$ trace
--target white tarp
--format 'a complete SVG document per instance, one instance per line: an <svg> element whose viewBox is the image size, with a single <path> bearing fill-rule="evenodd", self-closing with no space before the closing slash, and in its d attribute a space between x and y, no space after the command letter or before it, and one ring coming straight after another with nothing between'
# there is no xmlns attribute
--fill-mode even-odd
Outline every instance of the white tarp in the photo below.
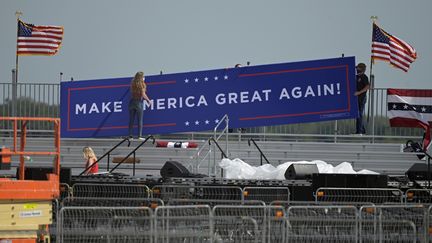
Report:
<svg viewBox="0 0 432 243"><path fill-rule="evenodd" d="M347 174L380 174L375 172L367 170L362 170L355 172L351 164L347 162L343 162L336 166L332 165L320 160L308 161L286 162L276 167L272 165L268 164L256 167L250 165L238 158L232 160L230 159L224 158L219 164L220 167L224 169L224 177L227 179L270 179L285 180L285 172L290 165L294 163L307 164L316 164L318 168L319 173Z"/></svg>

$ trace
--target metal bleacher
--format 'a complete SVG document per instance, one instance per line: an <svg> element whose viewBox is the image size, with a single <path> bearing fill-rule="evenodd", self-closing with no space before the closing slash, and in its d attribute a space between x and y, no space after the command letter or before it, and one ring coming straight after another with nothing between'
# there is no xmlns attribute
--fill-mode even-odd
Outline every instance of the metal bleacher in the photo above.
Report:
<svg viewBox="0 0 432 243"><path fill-rule="evenodd" d="M371 143L358 141L337 143L327 142L270 141L256 141L259 146L272 165L276 166L288 161L301 161L322 160L335 166L342 162L350 162L355 170L366 169L387 174L403 174L414 163L421 162L415 154L403 152L403 144L391 143ZM179 148L163 148L157 147L149 141L136 151L136 156L141 162L136 164L136 175L159 175L159 171L166 161L172 160L180 162L190 170L197 164L196 154L201 147L206 145L206 140L192 140L198 144L198 148L183 149ZM74 175L79 174L84 168L84 160L82 154L82 147L87 146L92 147L97 155L101 156L120 141L120 139L69 139L61 139L61 167L70 167ZM248 141L240 139L229 139L228 144L228 158L239 158L253 166L257 166L261 164L260 154L256 148L248 145ZM27 149L34 151L41 151L52 146L52 138L29 138L27 142ZM133 139L129 148L125 143L110 154L110 168L116 165L112 163L113 157L124 157L135 147L140 143ZM41 167L46 166L51 166L53 158L45 156L35 156L25 163L29 166L36 165ZM132 175L132 164L123 164L115 171ZM12 147L12 139L5 137L0 139L1 145ZM99 166L99 171L107 171L107 159L103 159ZM208 162L202 162L199 173L207 173ZM13 168L19 164L17 156L12 162ZM216 161L220 161L219 153L215 151Z"/></svg>

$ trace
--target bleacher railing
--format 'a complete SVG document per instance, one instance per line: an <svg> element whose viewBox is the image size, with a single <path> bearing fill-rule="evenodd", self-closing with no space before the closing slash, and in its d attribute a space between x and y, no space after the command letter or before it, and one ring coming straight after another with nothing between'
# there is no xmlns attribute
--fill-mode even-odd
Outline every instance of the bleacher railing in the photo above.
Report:
<svg viewBox="0 0 432 243"><path fill-rule="evenodd" d="M229 151L228 148L228 143L229 119L228 115L224 115L220 120L213 130L213 134L201 147L193 157L196 163L192 170L196 173L200 173L200 167L203 162L206 161L208 162L208 168L207 175L218 175L217 167L218 169L217 162L222 158L228 158ZM223 149L220 145L223 141L225 145ZM222 169L219 175L222 176L223 172ZM221 154L221 156L218 156L218 150Z"/></svg>
<svg viewBox="0 0 432 243"><path fill-rule="evenodd" d="M263 157L267 163L267 164L271 164L261 149L258 145L253 138L250 138L248 141L248 145L251 146L251 141L252 143L256 148L259 151L260 155L260 165L263 165Z"/></svg>
<svg viewBox="0 0 432 243"><path fill-rule="evenodd" d="M83 175L84 174L97 164L104 158L107 157L107 171L111 170L110 169L110 160L111 152L115 150L117 148L122 144L127 141L128 143L128 147L130 146L130 142L129 138L125 138L122 140L114 146L108 151L100 157L91 165L89 167L85 168L85 170L80 173L79 176Z"/></svg>
<svg viewBox="0 0 432 243"><path fill-rule="evenodd" d="M151 135L150 135L146 137L145 140L140 143L127 155L110 170L109 169L109 173L111 173L127 160L130 156L133 156L133 169L132 167L133 172L133 176L135 176L135 172L136 166L135 168L136 162L136 151L144 145L147 141L151 139L153 145L155 142L155 138Z"/></svg>

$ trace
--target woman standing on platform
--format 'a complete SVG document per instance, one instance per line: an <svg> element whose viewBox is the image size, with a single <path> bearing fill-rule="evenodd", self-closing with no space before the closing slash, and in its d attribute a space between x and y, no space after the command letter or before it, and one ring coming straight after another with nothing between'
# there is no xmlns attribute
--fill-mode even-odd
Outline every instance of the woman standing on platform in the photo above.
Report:
<svg viewBox="0 0 432 243"><path fill-rule="evenodd" d="M137 72L131 82L130 89L131 94L131 98L129 102L129 137L132 138L132 134L135 117L136 115L138 119L138 139L143 140L142 136L143 120L143 99L149 103L150 103L150 99L148 97L146 93L146 85L144 81L145 80L143 72Z"/></svg>
<svg viewBox="0 0 432 243"><path fill-rule="evenodd" d="M98 173L99 169L98 168L98 164L96 164L93 166L92 166L97 160L97 158L92 148L90 147L84 147L83 150L83 155L86 160L86 167L84 168L89 168L91 165L92 167L86 171L86 174L89 175L93 174Z"/></svg>

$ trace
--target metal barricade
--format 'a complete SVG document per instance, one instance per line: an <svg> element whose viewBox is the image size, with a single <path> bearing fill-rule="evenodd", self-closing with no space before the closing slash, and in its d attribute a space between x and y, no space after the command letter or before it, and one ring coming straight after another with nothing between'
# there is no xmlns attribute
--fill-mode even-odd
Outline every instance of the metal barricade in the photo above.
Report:
<svg viewBox="0 0 432 243"><path fill-rule="evenodd" d="M314 201L295 201L293 200L288 202L286 201L274 201L269 204L271 206L281 206L286 210L291 206L309 206L322 205L322 203L318 203ZM325 205L329 205L329 204L325 204ZM333 204L331 204L331 205L335 205Z"/></svg>
<svg viewBox="0 0 432 243"><path fill-rule="evenodd" d="M153 225L152 209L145 207L128 207L120 208L98 207L65 207L60 210L58 224L58 242L65 243L72 242L76 243L99 242L152 242L152 223Z"/></svg>
<svg viewBox="0 0 432 243"><path fill-rule="evenodd" d="M195 199L218 200L242 200L242 191L240 187L232 186L200 186L178 185L159 185L152 188L152 198L159 198L166 202L172 199Z"/></svg>
<svg viewBox="0 0 432 243"><path fill-rule="evenodd" d="M249 217L228 217L221 219L215 218L215 234L214 236L215 242L222 242L257 243L261 242L260 232L257 221L253 218Z"/></svg>
<svg viewBox="0 0 432 243"><path fill-rule="evenodd" d="M360 208L360 227L359 231L360 235L360 242L427 242L427 209L422 205L380 205L376 206L364 206Z"/></svg>
<svg viewBox="0 0 432 243"><path fill-rule="evenodd" d="M265 202L258 200L219 200L199 199L169 199L167 203L167 205L173 206L178 205L207 205L211 207L212 209L214 206L223 205L245 205L266 206Z"/></svg>
<svg viewBox="0 0 432 243"><path fill-rule="evenodd" d="M61 200L68 197L72 196L72 189L68 184L64 183L60 183L60 200Z"/></svg>
<svg viewBox="0 0 432 243"><path fill-rule="evenodd" d="M259 200L263 201L267 204L269 204L274 201L280 201L289 202L290 194L288 187L244 187L243 190L243 196L244 200Z"/></svg>
<svg viewBox="0 0 432 243"><path fill-rule="evenodd" d="M432 190L430 189L408 189L405 193L405 199L407 203L424 203L431 204L432 202Z"/></svg>
<svg viewBox="0 0 432 243"><path fill-rule="evenodd" d="M357 242L358 230L358 211L356 207L352 206L290 206L287 211L288 225L288 242Z"/></svg>
<svg viewBox="0 0 432 243"><path fill-rule="evenodd" d="M432 242L432 204L430 207L429 205L427 216L427 231L426 233L429 240L429 241L426 242Z"/></svg>
<svg viewBox="0 0 432 243"><path fill-rule="evenodd" d="M69 197L62 200L61 206L64 207L148 207L154 209L160 206L165 206L162 200L154 198L93 198L73 197Z"/></svg>
<svg viewBox="0 0 432 243"><path fill-rule="evenodd" d="M180 242L188 242L192 243L209 242L213 242L213 231L210 206L205 205L198 206L163 206L156 208L155 213L154 232L155 242Z"/></svg>
<svg viewBox="0 0 432 243"><path fill-rule="evenodd" d="M73 196L75 197L98 198L148 198L150 195L150 190L146 185L114 184L104 184L82 183L77 183L72 186Z"/></svg>
<svg viewBox="0 0 432 243"><path fill-rule="evenodd" d="M52 224L48 227L50 238L51 236L51 240L55 241L57 238L57 222L60 208L60 204L58 200L56 199L52 201Z"/></svg>
<svg viewBox="0 0 432 243"><path fill-rule="evenodd" d="M284 207L276 206L234 206L220 205L213 208L214 225L215 239L219 239L222 242L270 242L274 243L281 242L285 242L286 238L286 224Z"/></svg>
<svg viewBox="0 0 432 243"><path fill-rule="evenodd" d="M315 195L316 202L327 202L348 203L358 205L370 203L378 204L389 203L403 203L403 195L402 191L398 189L382 188L318 188Z"/></svg>

